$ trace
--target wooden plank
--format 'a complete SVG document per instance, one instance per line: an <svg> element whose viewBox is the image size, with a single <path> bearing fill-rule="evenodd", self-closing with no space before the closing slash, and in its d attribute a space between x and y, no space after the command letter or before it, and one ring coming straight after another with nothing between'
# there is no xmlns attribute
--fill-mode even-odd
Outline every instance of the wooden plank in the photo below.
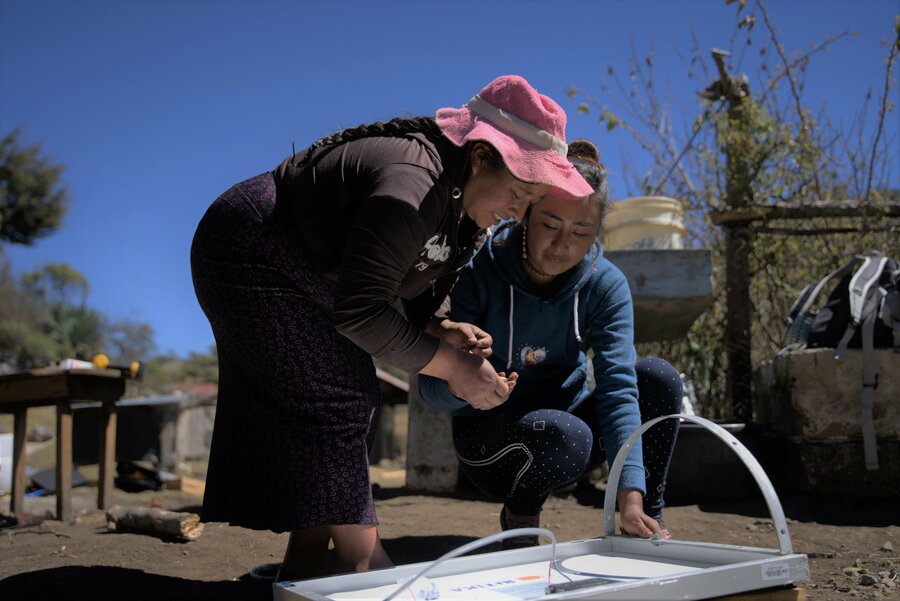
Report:
<svg viewBox="0 0 900 601"><path fill-rule="evenodd" d="M187 476L183 476L178 479L171 482L166 483L167 489L175 490L179 490L192 495L203 497L205 490L205 481L200 479Z"/></svg>
<svg viewBox="0 0 900 601"><path fill-rule="evenodd" d="M864 216L876 217L880 216L895 217L900 216L900 202L891 200L867 205L857 200L846 200L842 201L819 201L802 204L781 203L773 205L759 205L716 209L708 212L711 223L716 226L726 224L745 224L757 221L782 219L787 220L807 220L818 217L845 218L860 218Z"/></svg>
<svg viewBox="0 0 900 601"><path fill-rule="evenodd" d="M719 601L807 601L806 589L802 588L790 588L784 589L765 591L757 591L736 595L731 595L726 597L716 598Z"/></svg>
<svg viewBox="0 0 900 601"><path fill-rule="evenodd" d="M0 411L12 412L19 406L35 406L52 405L62 399L118 400L125 391L125 380L117 370L61 370L54 367L0 376Z"/></svg>
<svg viewBox="0 0 900 601"><path fill-rule="evenodd" d="M72 467L72 412L70 402L61 400L57 405L57 441L56 482L57 520L64 521L70 520L72 516L71 501Z"/></svg>
<svg viewBox="0 0 900 601"><path fill-rule="evenodd" d="M12 461L13 469L11 488L11 511L14 515L21 516L24 512L25 468L25 453L27 438L27 409L21 408L14 412L14 429Z"/></svg>
<svg viewBox="0 0 900 601"><path fill-rule="evenodd" d="M103 403L100 412L99 436L100 440L98 459L99 463L98 496L98 509L107 509L110 503L113 480L116 440L117 414L115 405L111 402Z"/></svg>
<svg viewBox="0 0 900 601"><path fill-rule="evenodd" d="M67 386L67 395L70 400L107 401L118 401L125 392L126 381L119 373L112 370L71 370L66 374Z"/></svg>
<svg viewBox="0 0 900 601"><path fill-rule="evenodd" d="M67 393L67 385L64 373L42 378L17 378L13 376L6 376L0 377L0 405L20 403L24 401L29 401L51 399L60 399L65 397Z"/></svg>
<svg viewBox="0 0 900 601"><path fill-rule="evenodd" d="M397 388L405 392L409 392L409 383L381 369L376 367L376 377L380 380Z"/></svg>

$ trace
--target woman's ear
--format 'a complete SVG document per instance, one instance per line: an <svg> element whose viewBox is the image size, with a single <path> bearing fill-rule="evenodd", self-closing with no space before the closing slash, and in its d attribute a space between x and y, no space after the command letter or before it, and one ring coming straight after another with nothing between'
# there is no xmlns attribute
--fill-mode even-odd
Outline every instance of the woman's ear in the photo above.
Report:
<svg viewBox="0 0 900 601"><path fill-rule="evenodd" d="M488 160L490 151L486 144L482 142L476 142L470 147L469 160L472 175L476 174L484 168L486 163Z"/></svg>

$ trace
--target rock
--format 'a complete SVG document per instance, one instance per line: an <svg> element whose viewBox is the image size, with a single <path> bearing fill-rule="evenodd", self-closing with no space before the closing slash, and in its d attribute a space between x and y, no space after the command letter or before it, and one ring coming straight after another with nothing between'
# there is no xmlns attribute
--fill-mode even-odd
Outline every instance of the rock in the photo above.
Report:
<svg viewBox="0 0 900 601"><path fill-rule="evenodd" d="M884 551L893 552L894 548L891 542L887 540L880 548L880 550Z"/></svg>
<svg viewBox="0 0 900 601"><path fill-rule="evenodd" d="M878 580L872 576L867 574L863 574L859 580L859 584L863 586L871 586L877 584Z"/></svg>

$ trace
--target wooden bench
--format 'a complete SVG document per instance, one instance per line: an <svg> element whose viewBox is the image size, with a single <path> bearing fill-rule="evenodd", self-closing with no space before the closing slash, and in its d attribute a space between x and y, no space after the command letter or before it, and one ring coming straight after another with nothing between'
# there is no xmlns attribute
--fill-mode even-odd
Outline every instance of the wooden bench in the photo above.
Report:
<svg viewBox="0 0 900 601"><path fill-rule="evenodd" d="M14 417L11 512L20 516L24 509L25 473L25 453L27 430L27 409L33 407L56 406L56 512L58 520L67 521L72 518L71 498L72 478L72 403L80 401L96 401L101 403L101 414L99 428L99 476L97 505L99 509L106 509L109 504L113 480L116 431L116 403L125 392L125 379L119 370L45 368L0 376L0 413L11 413Z"/></svg>

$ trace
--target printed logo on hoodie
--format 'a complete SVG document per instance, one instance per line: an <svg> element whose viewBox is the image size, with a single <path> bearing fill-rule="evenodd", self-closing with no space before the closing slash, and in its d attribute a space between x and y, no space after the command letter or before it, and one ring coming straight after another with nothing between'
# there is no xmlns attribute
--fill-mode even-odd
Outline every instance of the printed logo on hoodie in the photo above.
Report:
<svg viewBox="0 0 900 601"><path fill-rule="evenodd" d="M414 266L417 270L422 271L436 264L445 262L450 258L451 252L451 248L447 243L447 235L436 234L427 240L424 246L420 251L419 256L423 259Z"/></svg>
<svg viewBox="0 0 900 601"><path fill-rule="evenodd" d="M524 367L536 365L542 362L547 357L547 349L538 346L537 348L525 345L520 352L520 362Z"/></svg>

